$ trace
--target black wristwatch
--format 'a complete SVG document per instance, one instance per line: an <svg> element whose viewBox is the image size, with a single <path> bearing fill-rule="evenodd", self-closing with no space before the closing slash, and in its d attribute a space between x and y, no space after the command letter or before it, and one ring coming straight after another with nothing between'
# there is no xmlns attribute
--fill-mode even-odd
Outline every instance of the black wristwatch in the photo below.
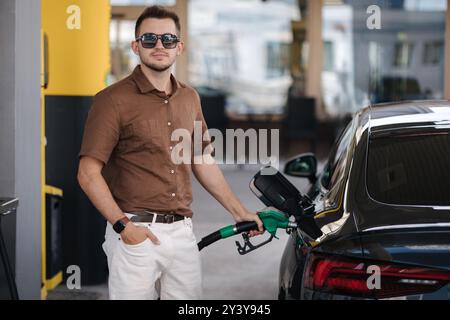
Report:
<svg viewBox="0 0 450 320"><path fill-rule="evenodd" d="M124 217L120 219L115 223L114 222L113 228L116 233L120 234L125 228L127 223L131 221L127 218L129 217Z"/></svg>

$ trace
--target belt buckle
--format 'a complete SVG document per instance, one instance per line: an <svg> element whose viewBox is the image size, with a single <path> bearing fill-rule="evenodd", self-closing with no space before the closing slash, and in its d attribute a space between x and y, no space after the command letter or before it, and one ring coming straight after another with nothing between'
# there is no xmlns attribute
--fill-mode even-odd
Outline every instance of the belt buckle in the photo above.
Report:
<svg viewBox="0 0 450 320"><path fill-rule="evenodd" d="M166 223L168 223L169 224L174 222L174 217L175 219L174 215L165 214L163 217L164 217L165 224Z"/></svg>

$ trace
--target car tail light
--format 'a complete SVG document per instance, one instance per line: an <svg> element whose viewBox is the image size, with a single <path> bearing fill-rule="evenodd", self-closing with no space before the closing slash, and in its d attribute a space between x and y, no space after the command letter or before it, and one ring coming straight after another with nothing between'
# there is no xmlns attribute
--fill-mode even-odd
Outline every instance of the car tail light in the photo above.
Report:
<svg viewBox="0 0 450 320"><path fill-rule="evenodd" d="M450 282L450 272L446 271L423 267L403 264L399 264L392 262L385 262L352 258L333 255L316 254L312 254L308 260L306 267L304 287L315 291L366 298L380 299L433 292ZM380 280L378 289L368 285L368 280L373 274L369 266L377 266L379 271Z"/></svg>

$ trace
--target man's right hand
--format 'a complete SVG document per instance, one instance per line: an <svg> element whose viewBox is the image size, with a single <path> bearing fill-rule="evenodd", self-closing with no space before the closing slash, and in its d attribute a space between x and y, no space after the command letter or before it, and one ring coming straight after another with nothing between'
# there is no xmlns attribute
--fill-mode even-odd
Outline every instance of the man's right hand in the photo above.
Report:
<svg viewBox="0 0 450 320"><path fill-rule="evenodd" d="M121 237L125 244L131 245L135 245L139 244L143 242L148 238L156 245L160 244L159 240L148 228L134 225L132 222L127 223L125 229L120 233Z"/></svg>

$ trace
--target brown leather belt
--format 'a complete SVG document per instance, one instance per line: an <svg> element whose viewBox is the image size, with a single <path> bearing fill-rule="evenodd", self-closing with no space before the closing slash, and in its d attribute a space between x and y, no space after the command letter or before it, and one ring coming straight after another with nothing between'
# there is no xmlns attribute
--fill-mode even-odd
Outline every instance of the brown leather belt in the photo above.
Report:
<svg viewBox="0 0 450 320"><path fill-rule="evenodd" d="M159 223L163 223L170 224L177 221L183 220L185 217L181 215L177 214L162 214L146 211L141 211L137 212L129 212L129 214L135 215L129 219L133 222L144 223L153 223L151 222ZM154 216L155 214L157 218L153 222Z"/></svg>

